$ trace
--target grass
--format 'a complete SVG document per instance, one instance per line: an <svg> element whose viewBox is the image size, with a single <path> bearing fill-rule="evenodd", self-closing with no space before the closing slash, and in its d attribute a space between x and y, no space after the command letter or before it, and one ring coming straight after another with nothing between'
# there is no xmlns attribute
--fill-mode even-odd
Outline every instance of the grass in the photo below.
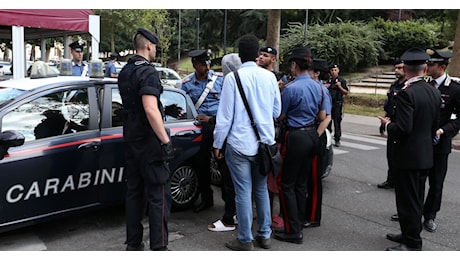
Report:
<svg viewBox="0 0 460 260"><path fill-rule="evenodd" d="M383 108L368 107L360 105L352 104L345 104L344 107L344 113L351 114L352 114L375 117L380 116L384 116L385 112L384 112Z"/></svg>
<svg viewBox="0 0 460 260"><path fill-rule="evenodd" d="M345 102L343 108L345 113L360 115L376 117L377 116L383 116L385 113L383 109L383 105L386 99L387 99L386 95L366 94L352 94L345 96Z"/></svg>

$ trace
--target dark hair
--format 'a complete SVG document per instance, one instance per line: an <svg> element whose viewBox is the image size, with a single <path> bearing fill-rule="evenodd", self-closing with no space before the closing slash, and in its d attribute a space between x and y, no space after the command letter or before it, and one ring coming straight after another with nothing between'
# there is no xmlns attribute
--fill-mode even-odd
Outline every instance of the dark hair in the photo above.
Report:
<svg viewBox="0 0 460 260"><path fill-rule="evenodd" d="M259 52L259 44L258 39L255 35L251 34L246 34L248 35L245 35L240 38L238 46L239 50L239 55L242 63L249 61L255 61L258 56Z"/></svg>
<svg viewBox="0 0 460 260"><path fill-rule="evenodd" d="M149 41L146 37L139 33L136 33L133 37L133 46L135 50L139 50L140 49Z"/></svg>
<svg viewBox="0 0 460 260"><path fill-rule="evenodd" d="M292 61L290 62L295 62L299 67L299 69L303 71L303 70L307 70L311 69L313 64L313 60L311 59L307 60L294 58L290 60Z"/></svg>

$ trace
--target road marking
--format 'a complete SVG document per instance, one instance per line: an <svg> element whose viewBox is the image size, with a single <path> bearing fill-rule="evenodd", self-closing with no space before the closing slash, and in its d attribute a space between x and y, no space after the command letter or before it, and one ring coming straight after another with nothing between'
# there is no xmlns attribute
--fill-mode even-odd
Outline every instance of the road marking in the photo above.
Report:
<svg viewBox="0 0 460 260"><path fill-rule="evenodd" d="M342 150L335 147L333 149L333 153L334 155L338 155L342 154L349 153L349 151Z"/></svg>
<svg viewBox="0 0 460 260"><path fill-rule="evenodd" d="M374 150L379 149L378 147L365 145L361 144L354 143L343 141L341 141L341 145L347 147L363 150Z"/></svg>
<svg viewBox="0 0 460 260"><path fill-rule="evenodd" d="M362 141L368 143L370 143L382 145L386 145L387 143L386 139L384 140L382 140L366 137L357 136L353 135L343 134L342 137L346 138L344 139L349 139L353 140Z"/></svg>
<svg viewBox="0 0 460 260"><path fill-rule="evenodd" d="M13 234L9 236L0 236L0 251L43 251L47 249L47 248L43 241L41 241L37 235L30 233L26 234Z"/></svg>

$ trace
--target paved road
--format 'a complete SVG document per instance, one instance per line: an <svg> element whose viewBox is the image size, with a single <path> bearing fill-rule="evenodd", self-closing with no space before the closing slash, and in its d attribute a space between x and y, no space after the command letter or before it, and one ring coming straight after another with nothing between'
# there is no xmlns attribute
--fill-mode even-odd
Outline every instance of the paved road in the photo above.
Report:
<svg viewBox="0 0 460 260"><path fill-rule="evenodd" d="M350 257L350 253L368 252L364 256L378 256L374 253L396 244L385 239L385 234L399 232L399 224L388 219L395 211L393 190L383 190L376 187L386 176L385 138L378 134L378 119L346 114L343 121L343 133L342 147L334 149L334 162L332 174L323 181L323 219L320 227L304 230L304 243L300 245L273 240L272 249L268 252L279 251L274 254L264 254L264 257L275 258L285 257L285 253L279 254L280 251L292 251L292 256L297 256L298 251L343 252L332 257ZM0 251L6 250L91 251L122 251L126 247L123 245L125 233L123 208L119 207L102 211L88 213L0 235ZM223 244L235 236L237 232L211 232L206 229L207 225L222 216L223 204L220 198L220 189L215 187L215 205L212 209L196 214L190 210L173 213L170 223L170 248L175 252L175 256L215 258L224 256L216 251L229 251ZM460 171L460 152L454 151L450 158L449 170L445 184L442 210L438 217L439 230L435 233L421 232L424 240L423 251L460 251L460 223L457 218L460 211L460 179L458 175ZM302 257L312 257L311 253L304 253ZM147 228L144 241L148 244ZM351 254L355 259L363 254ZM256 247L257 252L267 251ZM460 254L454 253L456 260ZM314 256L324 258L323 254ZM7 259L0 253L1 259Z"/></svg>

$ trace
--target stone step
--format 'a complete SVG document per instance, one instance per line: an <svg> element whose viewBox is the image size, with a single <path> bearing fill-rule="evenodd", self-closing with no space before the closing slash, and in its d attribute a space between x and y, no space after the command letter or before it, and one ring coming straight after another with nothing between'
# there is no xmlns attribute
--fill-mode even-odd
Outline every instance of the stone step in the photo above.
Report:
<svg viewBox="0 0 460 260"><path fill-rule="evenodd" d="M375 78L380 78L387 79L391 79L395 80L396 78L394 73L392 74L381 74L373 76L370 77Z"/></svg>
<svg viewBox="0 0 460 260"><path fill-rule="evenodd" d="M391 84L390 83L378 82L358 82L354 83L351 83L347 85L350 87L362 87L379 88L383 88L387 89L389 88Z"/></svg>
<svg viewBox="0 0 460 260"><path fill-rule="evenodd" d="M360 94L373 94L386 95L387 93L387 89L385 88L367 87L357 87L351 86L350 89L350 93L353 94L353 93Z"/></svg>
<svg viewBox="0 0 460 260"><path fill-rule="evenodd" d="M390 84L394 82L395 80L395 78L365 78L366 79L361 79L360 82L378 83L388 83Z"/></svg>

